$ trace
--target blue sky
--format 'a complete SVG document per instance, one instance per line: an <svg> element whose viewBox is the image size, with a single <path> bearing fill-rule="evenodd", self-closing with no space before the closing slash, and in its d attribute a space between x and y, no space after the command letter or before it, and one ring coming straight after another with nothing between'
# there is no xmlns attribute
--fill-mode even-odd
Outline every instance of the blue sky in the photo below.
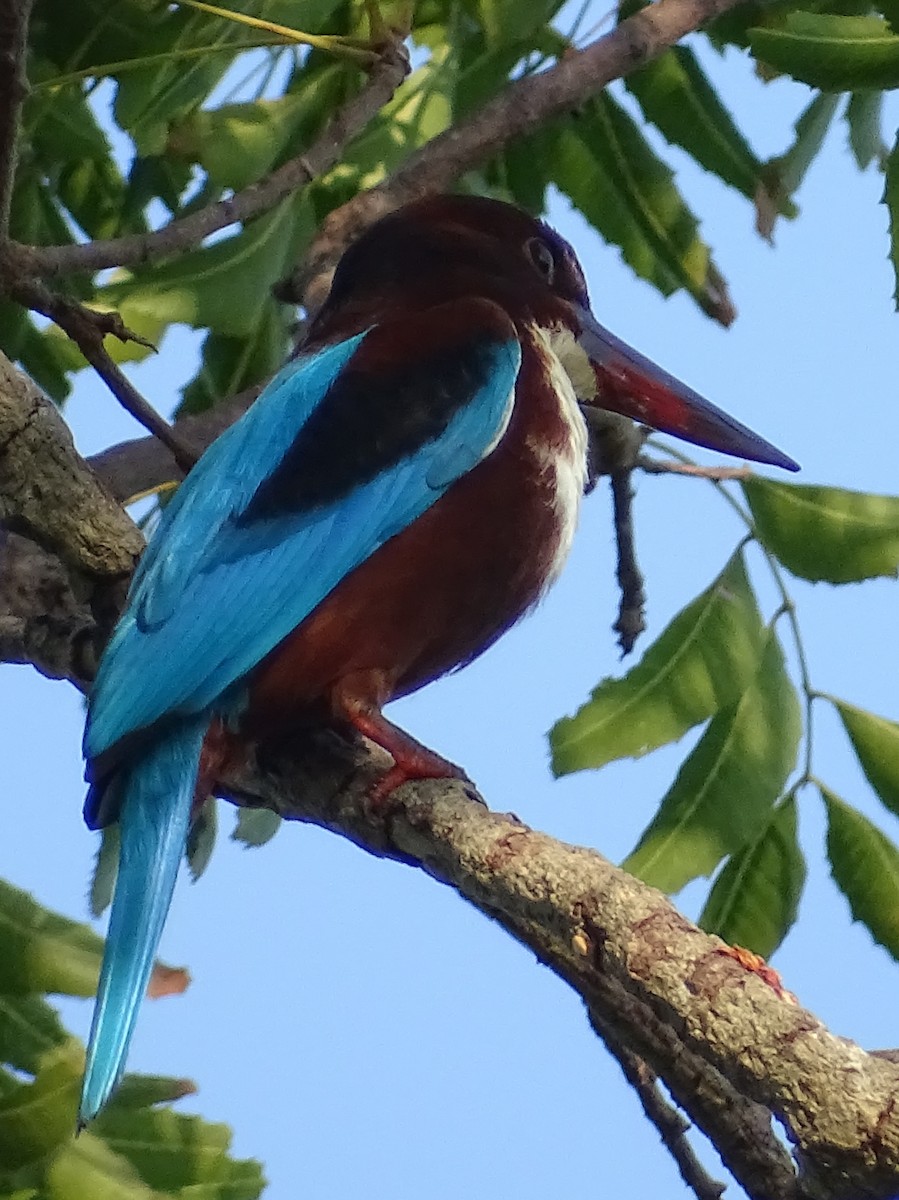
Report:
<svg viewBox="0 0 899 1200"><path fill-rule="evenodd" d="M223 840L198 886L181 881L161 951L168 962L188 965L195 981L186 996L146 1005L129 1066L193 1077L201 1093L183 1107L233 1124L236 1154L261 1158L271 1182L270 1200L306 1195L331 1200L367 1195L439 1200L466 1192L506 1200L687 1195L611 1060L590 1033L577 997L490 922L420 873L374 859L321 830L295 826L259 852ZM839 123L800 195L801 217L778 227L774 250L756 238L748 205L671 152L741 314L728 332L713 325L682 295L666 301L637 280L560 200L551 218L580 251L599 320L801 461L803 480L895 494L899 415L894 365L897 330L880 175L856 173ZM687 741L642 760L552 782L544 734L558 716L574 711L600 677L616 672L614 553L606 489L602 485L586 503L570 566L542 608L472 667L393 707L393 718L468 770L490 804L566 840L587 844L618 860L631 848L675 771ZM80 698L23 667L0 671L9 803L3 874L54 908L81 917L95 839L81 824ZM827 877L820 802L810 791L801 798L800 821L811 872L799 923L774 961L790 988L837 1032L870 1047L895 1045L895 966L857 925ZM846 588L794 584L815 686L898 720L895 581ZM637 542L649 592L649 639L718 572L742 530L709 486L698 481L648 478L638 480ZM807 89L783 83L761 87L734 56L712 62L763 157L784 150ZM823 706L816 713L815 765L827 783L898 837L899 828L871 797L834 718ZM85 454L138 432L98 382L84 381L68 412ZM185 376L185 338L174 337L134 378L159 408L168 408ZM72 1001L65 1009L75 1029L86 1034L90 1005ZM678 900L688 915L698 912L705 886L693 885ZM762 569L754 574L769 614L775 601Z"/></svg>

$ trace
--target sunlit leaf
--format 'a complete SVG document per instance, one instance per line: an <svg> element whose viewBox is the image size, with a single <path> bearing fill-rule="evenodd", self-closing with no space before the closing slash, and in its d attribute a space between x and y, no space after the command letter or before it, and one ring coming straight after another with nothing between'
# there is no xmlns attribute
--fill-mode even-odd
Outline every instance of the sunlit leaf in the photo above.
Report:
<svg viewBox="0 0 899 1200"><path fill-rule="evenodd" d="M899 960L899 851L887 836L856 809L822 786L821 793L826 806L828 819L827 852L833 879L848 901L853 918L866 926L875 940Z"/></svg>
<svg viewBox="0 0 899 1200"><path fill-rule="evenodd" d="M622 757L637 757L677 739L694 726L737 699L756 676L766 636L741 554L735 556L712 585L678 614L638 662L622 679L605 679L575 716L560 720L550 733L554 772L558 775L601 765Z"/></svg>
<svg viewBox="0 0 899 1200"><path fill-rule="evenodd" d="M187 254L175 261L111 284L99 293L101 301L118 307L127 326L139 325L141 321L180 322L196 327L206 327L231 336L242 336L252 329L260 306L267 300L272 286L293 262L295 207L289 197L267 215L253 222L239 234Z"/></svg>
<svg viewBox="0 0 899 1200"><path fill-rule="evenodd" d="M789 796L775 808L771 818L758 837L730 858L715 881L699 919L700 927L723 938L726 942L748 948L768 958L780 944L795 921L806 874L805 861L798 843L795 796Z"/></svg>
<svg viewBox="0 0 899 1200"><path fill-rule="evenodd" d="M327 69L310 73L302 86L277 99L250 101L192 112L171 131L168 144L170 151L202 166L219 186L239 189L259 178L276 165L287 151L299 152L310 141L313 134L341 99L346 87L346 74L339 64L329 64Z"/></svg>
<svg viewBox="0 0 899 1200"><path fill-rule="evenodd" d="M49 1051L62 1044L68 1036L55 1011L42 997L35 995L13 996L0 993L0 1060L20 1071L36 1074L41 1060Z"/></svg>
<svg viewBox="0 0 899 1200"><path fill-rule="evenodd" d="M797 80L830 91L893 88L899 86L899 39L881 16L851 16L795 11L787 13L784 28L757 28L749 31L750 47L758 59Z"/></svg>
<svg viewBox="0 0 899 1200"><path fill-rule="evenodd" d="M899 724L838 700L833 700L866 777L874 790L887 808L899 816Z"/></svg>
<svg viewBox="0 0 899 1200"><path fill-rule="evenodd" d="M29 895L0 880L0 992L10 995L23 995L36 992L55 992L73 995L88 996L95 992L103 943L101 938L88 927L46 910Z"/></svg>
<svg viewBox="0 0 899 1200"><path fill-rule="evenodd" d="M231 1138L230 1129L225 1125L206 1122L197 1117L179 1114L170 1109L133 1110L118 1106L107 1109L91 1127L107 1146L129 1162L148 1186L162 1192L179 1194L179 1189L191 1189L187 1194L209 1200L254 1200L261 1192L264 1182L260 1165L252 1160L233 1160L228 1154Z"/></svg>
<svg viewBox="0 0 899 1200"><path fill-rule="evenodd" d="M801 729L798 700L785 668L779 640L772 629L756 677L735 702L717 712L698 743L682 765L675 780L632 854L621 865L652 885L672 893L697 876L711 874L723 858L759 838L769 821L771 810L795 764Z"/></svg>
<svg viewBox="0 0 899 1200"><path fill-rule="evenodd" d="M577 115L561 121L546 138L551 178L607 240L619 246L628 265L666 295L684 287L705 312L728 325L734 314L722 277L711 261L708 248L698 235L697 222L674 183L672 172L658 157L635 122L607 91L583 104Z"/></svg>
<svg viewBox="0 0 899 1200"><path fill-rule="evenodd" d="M805 579L839 584L899 574L899 497L877 495L824 486L788 484L753 477L745 480L742 486L763 544L794 574Z"/></svg>
<svg viewBox="0 0 899 1200"><path fill-rule="evenodd" d="M42 1160L51 1151L63 1143L71 1141L83 1062L83 1051L75 1038L69 1038L63 1044L44 1054L33 1082L22 1083L0 1099L0 1166L8 1172Z"/></svg>

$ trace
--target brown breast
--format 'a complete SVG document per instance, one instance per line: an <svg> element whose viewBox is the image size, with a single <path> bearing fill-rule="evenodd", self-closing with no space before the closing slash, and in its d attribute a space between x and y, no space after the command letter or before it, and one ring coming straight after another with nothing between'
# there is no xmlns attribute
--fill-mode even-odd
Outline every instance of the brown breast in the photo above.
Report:
<svg viewBox="0 0 899 1200"><path fill-rule="evenodd" d="M496 449L411 525L392 538L342 581L301 624L262 662L252 678L249 725L266 731L295 721L301 710L317 707L340 677L372 671L388 682L382 700L407 694L479 655L534 604L557 575L569 547L585 479L586 430L567 377L539 330L521 330L523 356L510 425Z"/></svg>

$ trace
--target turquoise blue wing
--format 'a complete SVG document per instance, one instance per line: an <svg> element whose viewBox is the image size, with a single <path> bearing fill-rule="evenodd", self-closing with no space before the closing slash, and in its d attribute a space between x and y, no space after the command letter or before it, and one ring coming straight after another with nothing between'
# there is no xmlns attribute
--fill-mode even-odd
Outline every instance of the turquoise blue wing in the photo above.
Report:
<svg viewBox="0 0 899 1200"><path fill-rule="evenodd" d="M403 361L397 361L390 340L396 333L381 326L288 364L248 412L210 447L171 502L134 578L127 608L104 655L91 699L85 746L88 757L97 757L127 735L172 714L188 715L208 711L304 619L345 576L393 536L413 522L494 448L510 418L521 355L517 338L472 328L435 348L436 330L412 338L406 321Z"/></svg>

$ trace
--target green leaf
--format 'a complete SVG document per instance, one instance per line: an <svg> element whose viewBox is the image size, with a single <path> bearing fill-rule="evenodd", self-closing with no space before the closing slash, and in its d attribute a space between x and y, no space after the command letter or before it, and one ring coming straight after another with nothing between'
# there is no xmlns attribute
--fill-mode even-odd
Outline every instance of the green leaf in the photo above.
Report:
<svg viewBox="0 0 899 1200"><path fill-rule="evenodd" d="M162 1103L169 1103L197 1093L196 1085L190 1080L175 1077L127 1074L117 1087L110 1102L111 1106L116 1108L139 1109Z"/></svg>
<svg viewBox="0 0 899 1200"><path fill-rule="evenodd" d="M265 1185L260 1164L251 1160L235 1160L228 1157L231 1135L227 1126L205 1122L201 1118L176 1113L170 1109L133 1110L113 1105L101 1114L91 1128L111 1150L130 1163L144 1182L151 1188L168 1194L180 1194L180 1189L191 1189L187 1194L200 1200L255 1200Z"/></svg>
<svg viewBox="0 0 899 1200"><path fill-rule="evenodd" d="M204 803L192 824L187 841L186 854L189 871L193 882L197 881L205 871L213 853L217 830L217 800L211 795Z"/></svg>
<svg viewBox="0 0 899 1200"><path fill-rule="evenodd" d="M795 122L795 140L785 153L772 159L763 169L768 182L768 190L771 195L791 196L799 189L811 164L821 149L839 103L839 96L819 94L813 99Z"/></svg>
<svg viewBox="0 0 899 1200"><path fill-rule="evenodd" d="M52 92L40 91L32 94L27 101L23 113L23 130L46 165L91 159L107 159L111 149L109 141L86 98L72 88L61 103L61 96Z"/></svg>
<svg viewBox="0 0 899 1200"><path fill-rule="evenodd" d="M886 149L882 139L881 122L883 95L877 91L856 91L850 96L846 111L846 118L849 134L849 143L859 169L864 171L872 162L879 161L884 156Z"/></svg>
<svg viewBox="0 0 899 1200"><path fill-rule="evenodd" d="M885 806L895 814L899 816L899 724L841 701L834 699L834 703L855 751L866 778Z"/></svg>
<svg viewBox="0 0 899 1200"><path fill-rule="evenodd" d="M13 996L0 994L0 1060L18 1070L33 1074L37 1072L40 1061L49 1051L63 1044L68 1036L54 1009L37 995Z"/></svg>
<svg viewBox="0 0 899 1200"><path fill-rule="evenodd" d="M797 80L828 91L842 91L864 89L887 89L899 86L899 37L892 33L886 21L881 16L848 16L796 11L787 14L783 28L756 28L749 31L750 46L757 59Z"/></svg>
<svg viewBox="0 0 899 1200"><path fill-rule="evenodd" d="M699 164L753 201L759 189L764 186L761 161L756 156L704 72L692 50L681 45L667 51L652 63L625 77L625 86L636 97L646 120L655 125L669 142L682 148Z"/></svg>
<svg viewBox="0 0 899 1200"><path fill-rule="evenodd" d="M254 385L267 381L285 361L289 347L286 309L270 298L259 308L257 325L245 336L239 339L211 332L204 341L199 372L182 391L183 400L176 411L177 417L206 411L222 399L231 397Z"/></svg>
<svg viewBox="0 0 899 1200"><path fill-rule="evenodd" d="M449 127L453 119L452 99L457 81L457 61L450 48L445 47L434 51L428 62L410 75L378 116L353 143L323 185L315 185L318 192L331 181L342 185L341 192L350 184L353 196L358 189L374 186L411 153Z"/></svg>
<svg viewBox="0 0 899 1200"><path fill-rule="evenodd" d="M97 299L118 309L128 327L140 327L141 322L183 323L200 328L209 328L230 336L244 336L254 328L259 308L268 298L273 284L293 262L296 210L292 197L287 199L265 216L249 224L241 233L187 254L174 261L110 284L99 291Z"/></svg>
<svg viewBox="0 0 899 1200"><path fill-rule="evenodd" d="M236 53L245 34L236 23L182 10L170 10L167 21L157 27L156 37L147 37L142 48L142 55L205 45L210 53L191 59L180 59L121 73L114 106L115 119L132 137L140 155L162 154L166 148L170 124L200 106L231 65L232 54L212 51L222 46L233 46Z"/></svg>
<svg viewBox="0 0 899 1200"><path fill-rule="evenodd" d="M883 201L888 208L890 232L890 260L892 264L895 283L894 290L894 299L897 309L899 309L899 134L897 140L886 159L885 172L885 183Z"/></svg>
<svg viewBox="0 0 899 1200"><path fill-rule="evenodd" d="M561 0L531 0L525 5L519 0L478 0L477 11L487 44L501 46L511 43L521 43L529 40L544 25L548 23L562 6Z"/></svg>
<svg viewBox="0 0 899 1200"><path fill-rule="evenodd" d="M567 118L549 132L544 142L548 149L548 165L552 179L608 241L621 247L625 262L667 296L680 288L685 288L705 312L727 325L733 317L733 309L722 277L712 262L708 248L699 236L697 223L673 181L673 174L653 150L634 121L607 91L583 104L577 115Z"/></svg>
<svg viewBox="0 0 899 1200"><path fill-rule="evenodd" d="M783 655L776 632L772 630L754 681L734 703L716 713L699 742L682 765L675 780L632 854L623 863L624 868L652 885L673 893L698 875L710 875L724 856L737 852L762 834L773 806L795 765L801 730L798 699L784 666Z"/></svg>
<svg viewBox="0 0 899 1200"><path fill-rule="evenodd" d="M853 919L864 924L877 942L886 948L894 958L899 959L899 851L886 835L858 811L822 785L820 789L828 814L827 852L833 879L848 901Z"/></svg>
<svg viewBox="0 0 899 1200"><path fill-rule="evenodd" d="M101 938L86 926L46 910L25 892L0 880L0 993L19 996L36 992L57 992L71 995L92 996L96 988L103 943Z"/></svg>
<svg viewBox="0 0 899 1200"><path fill-rule="evenodd" d="M13 302L0 302L0 348L9 358L22 364L26 371L55 402L61 404L69 394L71 386L68 376L69 372L79 369L85 360L72 342L55 334L55 325L39 330L29 313Z"/></svg>
<svg viewBox="0 0 899 1200"><path fill-rule="evenodd" d="M752 477L742 483L761 541L793 574L813 582L822 581L839 584L899 574L899 498L813 485L786 484Z"/></svg>
<svg viewBox="0 0 899 1200"><path fill-rule="evenodd" d="M202 166L218 186L239 189L260 178L290 152L296 152L310 142L327 115L338 103L346 89L347 71L342 64L328 64L325 69L301 75L304 86L295 85L291 92L277 99L230 104L211 110L199 110L191 113L171 131L167 145L172 152Z"/></svg>
<svg viewBox="0 0 899 1200"><path fill-rule="evenodd" d="M604 764L622 757L637 757L683 736L689 729L735 701L755 677L767 637L741 554L736 554L711 586L680 612L645 653L643 659L621 679L605 679L575 716L561 719L550 733L554 772L558 775Z"/></svg>
<svg viewBox="0 0 899 1200"><path fill-rule="evenodd" d="M100 832L100 841L97 851L89 893L89 906L91 915L96 918L100 916L110 904L117 875L120 846L120 832L118 823L104 827Z"/></svg>
<svg viewBox="0 0 899 1200"><path fill-rule="evenodd" d="M266 809L239 808L236 824L231 836L232 840L240 842L249 847L258 847L270 841L280 829L282 819L275 813Z"/></svg>
<svg viewBox="0 0 899 1200"><path fill-rule="evenodd" d="M60 1046L47 1053L43 1058L33 1082L20 1084L0 1099L0 1163L3 1171L10 1172L44 1159L55 1148L71 1140L83 1066L83 1052L79 1042L70 1037Z"/></svg>
<svg viewBox="0 0 899 1200"><path fill-rule="evenodd" d="M89 1129L62 1147L49 1164L46 1173L46 1195L55 1200L119 1200L163 1200L147 1186L127 1159L116 1153Z"/></svg>
<svg viewBox="0 0 899 1200"><path fill-rule="evenodd" d="M806 874L805 862L798 843L795 796L791 795L776 807L769 821L756 839L731 857L715 881L698 922L701 928L722 938L729 943L745 947L767 958L776 950L795 921Z"/></svg>

